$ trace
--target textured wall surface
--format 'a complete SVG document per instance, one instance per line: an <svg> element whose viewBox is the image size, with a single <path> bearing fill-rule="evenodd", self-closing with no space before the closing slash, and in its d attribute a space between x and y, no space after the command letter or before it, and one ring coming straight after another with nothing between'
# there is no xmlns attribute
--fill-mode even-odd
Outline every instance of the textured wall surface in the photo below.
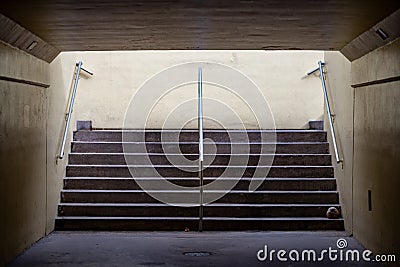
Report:
<svg viewBox="0 0 400 267"><path fill-rule="evenodd" d="M41 87L1 80L0 85L0 170L0 201L1 205L0 218L1 249L0 266L8 261L45 234L46 226L46 131L47 104L46 89ZM44 83L49 83L49 67L47 63L6 45L0 42L0 70L1 76Z"/></svg>
<svg viewBox="0 0 400 267"><path fill-rule="evenodd" d="M202 1L152 0L140 1L115 0L111 2L107 0L54 1L2 0L0 11L49 43L62 51L148 50L205 49L276 49L305 49L338 50L382 19L400 7L397 0L358 0L354 1L342 0L328 0L322 1L306 0L267 1L263 0L241 1L236 0Z"/></svg>
<svg viewBox="0 0 400 267"><path fill-rule="evenodd" d="M366 246L378 253L400 253L400 236L398 232L399 211L400 165L400 138L400 107L399 103L400 95L400 81L394 81L355 88L354 119L354 168L353 172L354 204L353 216L354 220L354 236ZM400 76L400 39L393 42L368 54L352 63L352 80L354 84L374 81L387 78ZM371 190L371 210L369 210L368 199L368 190Z"/></svg>
<svg viewBox="0 0 400 267"><path fill-rule="evenodd" d="M347 232L352 233L353 192L352 181L353 159L353 112L354 90L351 86L351 62L346 59L340 52L325 52L325 58L326 84L331 108L334 115L334 124L340 157L343 161L342 165L334 163L335 175L337 182L342 210L342 214L345 220L345 228ZM328 133L330 141L330 151L333 154L332 138L328 122L328 118L325 112L324 118L325 124L325 129ZM332 156L333 162L336 161Z"/></svg>
<svg viewBox="0 0 400 267"><path fill-rule="evenodd" d="M400 158L399 142L400 130L400 110L398 102L400 98L400 82L395 80L400 78L400 39L377 49L350 63L341 53L333 52L325 52L327 86L333 113L335 114L335 124L339 151L344 161L342 169L341 163L334 165L343 212L346 230L351 233L367 248L379 254L399 254L399 247L400 241L397 228L399 217L398 208L399 198L398 189L400 185L400 170L399 166ZM325 116L325 128L329 131L326 114Z"/></svg>
<svg viewBox="0 0 400 267"><path fill-rule="evenodd" d="M0 23L2 27L0 29L0 40L11 45L20 49L40 59L50 62L57 56L60 51L26 29L14 21L8 18L0 13Z"/></svg>

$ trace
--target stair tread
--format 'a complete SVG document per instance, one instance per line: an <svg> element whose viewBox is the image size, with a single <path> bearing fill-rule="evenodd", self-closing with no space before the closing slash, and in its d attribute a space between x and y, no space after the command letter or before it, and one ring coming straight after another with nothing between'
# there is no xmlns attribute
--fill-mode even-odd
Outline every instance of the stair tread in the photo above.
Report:
<svg viewBox="0 0 400 267"><path fill-rule="evenodd" d="M235 204L229 203L213 203L209 204L204 204L204 206L211 207L323 207L340 206L333 204L323 204L325 203L317 204L258 204L260 203L253 204L233 203ZM63 202L59 204L62 206L75 206L94 207L98 207L98 206L102 207L106 206L113 207L168 207L173 207L177 205L171 205L163 203L63 203ZM189 203L179 203L184 205Z"/></svg>
<svg viewBox="0 0 400 267"><path fill-rule="evenodd" d="M180 141L172 142L153 141L139 142L135 141L131 142L113 141L81 141L75 140L71 142L74 143L87 143L94 144L92 143L99 144L178 144L183 145L187 144L194 145L198 145L198 142L178 142ZM263 144L267 145L276 144L278 145L283 144L328 144L328 142L324 142L316 141L314 142L204 142L204 145L220 144L229 145L249 145L247 144L255 145L259 145Z"/></svg>
<svg viewBox="0 0 400 267"><path fill-rule="evenodd" d="M342 218L333 219L329 219L324 217L203 217L203 220L222 220L226 221L229 220L242 221L249 221L253 220L262 221L342 221ZM83 220L83 219L90 220L194 220L198 221L198 217L119 217L121 216L115 217L108 216L106 217L84 216L57 216L56 219L62 219Z"/></svg>
<svg viewBox="0 0 400 267"><path fill-rule="evenodd" d="M62 189L62 193L66 192L75 193L144 193L148 192L177 193L200 193L195 190L145 190L147 191L139 190L92 190L70 189ZM227 193L230 194L234 193L237 194L289 194L287 193L294 194L308 194L306 193L313 194L317 193L324 194L329 194L338 193L338 191L281 191L256 191L236 190L232 190ZM219 193L226 192L226 190L203 190L204 193Z"/></svg>
<svg viewBox="0 0 400 267"><path fill-rule="evenodd" d="M285 178L279 177L276 178L272 177L265 178L259 177L250 178L248 177L244 177L240 178L236 177L203 177L204 180L229 180L250 181L255 180L278 181L310 181L315 180L324 181L328 180L332 181L336 181L336 178L313 177L309 178L303 177L305 178L299 177L300 178L292 177ZM124 177L105 177L101 176L97 177L81 177L78 176L74 177L65 177L64 180L76 180L80 179L93 180L187 180L191 181L194 180L198 181L200 179L197 177L161 177L163 178L157 177L144 177L140 178Z"/></svg>
<svg viewBox="0 0 400 267"><path fill-rule="evenodd" d="M217 132L215 133L223 132L221 133L230 132L266 132L287 133L285 132L291 133L295 133L297 132L302 133L306 132L315 133L322 133L326 132L325 130L303 129L278 129L274 130L270 129L249 129L245 130L229 129L225 130L211 129L204 129L203 132ZM198 129L182 129L178 130L172 129L116 129L98 128L94 128L89 132L141 132L149 133L152 132L179 132L198 133Z"/></svg>
<svg viewBox="0 0 400 267"><path fill-rule="evenodd" d="M182 167L185 168L189 167L194 168L199 168L198 164L188 165L166 165L162 164L158 165L140 165L142 164L136 165L124 165L114 164L116 165L110 164L101 164L97 165L93 164L68 164L67 167L109 167L113 168L130 167L134 167L139 168L137 167L146 168L151 167L174 168L178 168ZM330 165L326 166L316 165L275 165L271 166L267 165L234 165L230 166L222 165L209 165L211 166L207 166L207 168L245 168L243 167L250 168L305 168L334 168Z"/></svg>
<svg viewBox="0 0 400 267"><path fill-rule="evenodd" d="M198 153L181 153L177 154L171 153L132 153L110 152L70 152L69 155L135 155L140 156L138 155L149 156L172 156L177 155L182 156L180 155L191 156L198 156ZM205 153L202 155L207 156L250 156L263 156L286 157L290 157L297 156L295 157L307 156L305 157L313 156L317 157L322 156L324 157L331 156L330 154L315 154L317 153L311 154L298 153L294 154L267 154L269 153L263 154L258 153L260 154L249 153L251 154L241 153L232 154L224 153L217 153L211 154Z"/></svg>

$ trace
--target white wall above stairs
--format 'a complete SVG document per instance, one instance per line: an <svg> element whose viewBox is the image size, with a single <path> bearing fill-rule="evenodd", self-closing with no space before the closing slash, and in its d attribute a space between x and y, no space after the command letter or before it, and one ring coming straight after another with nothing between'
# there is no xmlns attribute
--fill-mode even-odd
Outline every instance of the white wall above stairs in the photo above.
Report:
<svg viewBox="0 0 400 267"><path fill-rule="evenodd" d="M69 52L61 53L51 64L52 90L68 90L71 85L75 62L82 60L86 68L95 72L94 78L80 80L74 111L74 118L84 120L92 120L94 127L115 128L123 127L124 116L132 96L136 93L144 82L155 74L171 66L187 62L198 61L210 61L225 64L239 70L246 75L258 86L271 107L277 128L295 129L308 127L308 120L322 119L323 110L323 101L319 77L315 76L305 78L305 73L317 66L317 60L323 60L324 52L316 51L112 51L114 52ZM148 128L162 128L167 115L185 101L196 96L196 85L182 87L162 99L149 117ZM234 95L215 87L204 85L204 96L220 100L228 105L242 118L244 127L249 129L258 128L248 108L238 97ZM224 126L228 128L240 128L234 121L232 113L224 112L222 118ZM173 113L176 117L180 114L197 114L197 107L195 101L193 105L187 105L182 111ZM220 109L207 106L205 112L211 114L221 113ZM219 128L216 124L205 120L205 128ZM173 125L174 118L169 118L169 128L181 128L182 125ZM197 128L197 122L188 123L187 128ZM149 91L149 98L155 92Z"/></svg>

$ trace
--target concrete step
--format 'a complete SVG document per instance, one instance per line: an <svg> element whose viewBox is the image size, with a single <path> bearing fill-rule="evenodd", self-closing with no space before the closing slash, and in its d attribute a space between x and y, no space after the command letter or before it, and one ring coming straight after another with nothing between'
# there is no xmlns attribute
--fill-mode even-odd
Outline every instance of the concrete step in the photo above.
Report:
<svg viewBox="0 0 400 267"><path fill-rule="evenodd" d="M198 231L198 217L94 217L84 216L82 217L56 217L55 230L117 230L121 231L138 230L168 230L183 231L186 227L193 231ZM302 218L296 217L258 218L214 217L205 217L203 223L203 230L208 231L261 230L297 231L304 230L344 230L344 224L342 219L329 219L321 217L312 217Z"/></svg>
<svg viewBox="0 0 400 267"><path fill-rule="evenodd" d="M74 132L74 141L99 142L121 142L124 133L124 141L135 142L147 141L154 142L160 142L161 140L169 142L178 140L182 142L198 142L198 130L183 130L179 131L175 130L123 130L93 130L91 131L78 131ZM318 130L277 130L275 131L267 130L204 130L204 138L209 138L217 142L235 142L239 141L246 142L247 140L255 142L259 142L264 139L269 140L275 140L279 142L326 142L326 132Z"/></svg>
<svg viewBox="0 0 400 267"><path fill-rule="evenodd" d="M61 202L56 220L56 230L175 230L182 231L187 227L192 231L197 230L199 207L181 207L177 205L191 201L195 205L200 197L198 187L198 130L120 130L96 130L75 132L61 196ZM205 204L222 195L220 199L204 206L204 230L344 230L343 219L330 220L325 217L326 210L333 205L340 210L338 194L325 130L279 130L275 131L263 130L205 130L204 137L206 138L204 147L206 168L204 172L205 187L203 197ZM166 190L165 180L173 184L184 186L182 190ZM173 205L167 205L152 197L151 193L168 198ZM261 182L257 190L253 192L248 191L251 181ZM135 179L131 178L126 159L130 167L135 168Z"/></svg>
<svg viewBox="0 0 400 267"><path fill-rule="evenodd" d="M227 143L209 143L208 142L204 143L204 153L217 154L231 154L233 150L237 153L249 154L260 154L261 150L264 150L263 154L267 153L272 154L274 153L279 154L329 154L329 143L325 142L318 142L272 143L263 144L259 143L239 143L235 144ZM72 153L136 153L144 152L149 153L164 153L170 151L178 151L185 154L198 154L198 142L184 143L170 143L150 142L146 143L145 150L147 150L142 152L144 143L137 143L133 142L129 143L113 142L87 142L73 141L71 149ZM217 151L213 150L216 146Z"/></svg>
<svg viewBox="0 0 400 267"><path fill-rule="evenodd" d="M181 164L184 164L184 160L190 160L196 163L198 159L198 154L187 154L182 157L182 155L176 154L165 154L161 153L145 154L131 153L133 154L113 153L69 153L69 164L80 165L125 165L126 161L140 165L141 164L148 164L149 161L155 165ZM325 154L279 154L275 155L271 154L261 155L235 154L237 155L223 154L216 155L214 154L208 154L204 155L204 162L212 162L213 165L241 165L246 164L255 166L259 164L269 163L273 160L273 165L300 165L323 166L327 166L331 165L331 155Z"/></svg>
<svg viewBox="0 0 400 267"><path fill-rule="evenodd" d="M64 189L102 190L140 190L141 188L136 181L137 179L140 185L144 185L149 189L154 190L161 189L160 182L160 178L137 178L99 177L68 177L64 179ZM258 189L266 191L272 190L291 191L336 191L336 180L333 178L265 178ZM236 186L232 189L237 190L248 190L251 178L241 178L239 181L235 178L219 178L215 189L222 189L227 188L233 182L237 182ZM194 187L199 185L199 178L194 178L170 177L165 179L174 184L186 187ZM216 179L215 178L209 177L204 177L204 184L208 184Z"/></svg>
<svg viewBox="0 0 400 267"><path fill-rule="evenodd" d="M275 204L338 204L338 195L336 191L258 191L250 192L246 190L233 190L215 202L220 203L236 203L247 204L252 203ZM158 201L142 190L62 190L61 195L61 202L66 203L157 203ZM176 191L162 190L154 191L148 191L149 192L156 193L160 196L168 197L172 203L185 203L190 199L195 199L192 194L199 195L199 190L186 190ZM214 200L216 195L220 195L222 191L204 191L204 202L207 203L212 199Z"/></svg>
<svg viewBox="0 0 400 267"><path fill-rule="evenodd" d="M80 216L103 217L139 217L143 216L150 217L195 217L199 215L199 207L185 207L173 206L161 203L70 203L60 203L58 210L58 216ZM212 203L204 206L203 211L204 217L237 217L241 218L250 217L258 218L263 217L324 217L329 207L335 207L340 210L339 205L319 204L243 204Z"/></svg>
<svg viewBox="0 0 400 267"><path fill-rule="evenodd" d="M267 177L323 177L332 178L334 173L332 166L259 166L228 166L230 167L213 165L204 170L204 176L213 177L220 177L223 175L226 177L234 177L243 173L242 177L253 177L256 169L262 171L260 172L265 173L269 170ZM79 177L83 176L88 177L130 177L131 175L127 166L125 165L67 165L66 177ZM198 166L194 165L181 166L186 169L179 168L179 166L165 165L148 166L144 165L130 165L129 167L135 170L135 177L151 177L158 173L160 175L164 177L198 177Z"/></svg>

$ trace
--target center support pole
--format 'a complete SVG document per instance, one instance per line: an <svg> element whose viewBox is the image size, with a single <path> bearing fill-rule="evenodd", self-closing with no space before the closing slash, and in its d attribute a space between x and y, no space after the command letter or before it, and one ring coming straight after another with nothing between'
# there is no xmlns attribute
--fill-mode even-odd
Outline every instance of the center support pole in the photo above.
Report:
<svg viewBox="0 0 400 267"><path fill-rule="evenodd" d="M199 232L203 232L203 205L204 201L203 196L203 187L204 183L203 178L203 162L204 158L203 151L203 113L202 90L202 69L203 68L199 67L198 72L198 120L199 142L199 168L198 172L200 183L199 198Z"/></svg>

